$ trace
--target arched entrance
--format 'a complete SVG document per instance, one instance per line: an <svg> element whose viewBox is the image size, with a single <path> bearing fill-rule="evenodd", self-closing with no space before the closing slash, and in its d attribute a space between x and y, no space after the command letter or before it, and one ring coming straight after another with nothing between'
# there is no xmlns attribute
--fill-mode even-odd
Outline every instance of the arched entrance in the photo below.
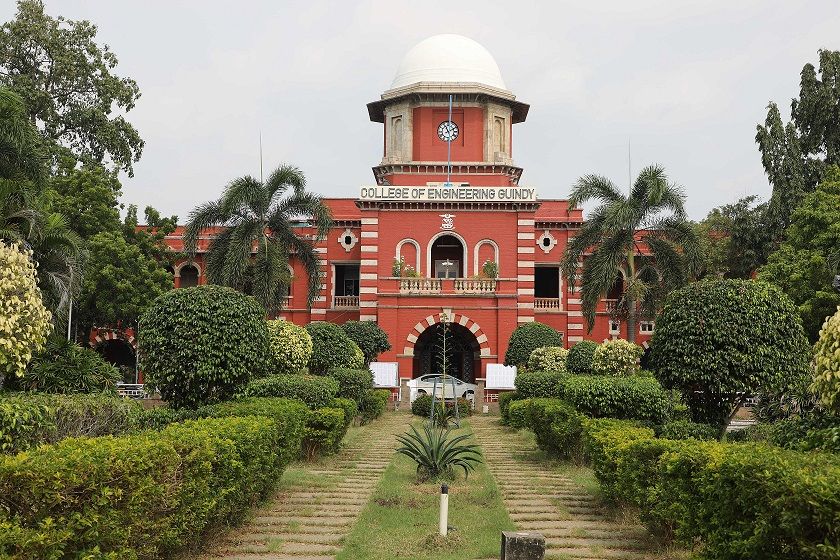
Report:
<svg viewBox="0 0 840 560"><path fill-rule="evenodd" d="M465 246L459 238L450 234L445 234L438 237L433 242L430 251L431 268L430 270L434 278L465 278L466 255Z"/></svg>
<svg viewBox="0 0 840 560"><path fill-rule="evenodd" d="M122 374L122 381L128 383L137 383L136 376L136 355L135 350L129 342L120 338L113 338L115 339L106 340L98 344L95 349L106 361L119 369Z"/></svg>
<svg viewBox="0 0 840 560"><path fill-rule="evenodd" d="M458 323L451 323L449 327L450 333L449 342L451 349L448 374L468 383L475 383L476 377L480 375L480 345L475 335L472 331ZM428 374L443 374L441 361L443 324L437 323L426 329L419 336L414 346L413 378Z"/></svg>

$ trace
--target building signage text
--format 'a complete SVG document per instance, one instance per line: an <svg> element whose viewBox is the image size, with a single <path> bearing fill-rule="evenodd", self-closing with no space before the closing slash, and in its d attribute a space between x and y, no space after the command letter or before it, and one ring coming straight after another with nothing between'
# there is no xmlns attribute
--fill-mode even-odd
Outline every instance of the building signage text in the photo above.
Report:
<svg viewBox="0 0 840 560"><path fill-rule="evenodd" d="M452 201L459 202L464 201L487 202L528 202L537 200L536 189L525 187L508 187L438 186L373 186L360 188L359 200L404 201Z"/></svg>

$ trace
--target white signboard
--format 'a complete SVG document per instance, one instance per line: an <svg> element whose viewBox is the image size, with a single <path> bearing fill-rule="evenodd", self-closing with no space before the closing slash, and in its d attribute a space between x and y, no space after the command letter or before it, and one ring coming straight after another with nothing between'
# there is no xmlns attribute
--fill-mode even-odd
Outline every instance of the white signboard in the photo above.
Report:
<svg viewBox="0 0 840 560"><path fill-rule="evenodd" d="M487 364L486 379L485 385L487 389L515 389L514 383L516 376L517 370L516 366L505 366L501 364Z"/></svg>
<svg viewBox="0 0 840 560"><path fill-rule="evenodd" d="M406 201L503 202L532 202L537 200L536 189L528 187L484 187L454 184L450 186L437 185L423 186L379 186L361 187L359 199L370 201Z"/></svg>
<svg viewBox="0 0 840 560"><path fill-rule="evenodd" d="M399 386L398 377L398 362L372 362L370 365L370 369L374 375L374 386L382 388L390 388Z"/></svg>

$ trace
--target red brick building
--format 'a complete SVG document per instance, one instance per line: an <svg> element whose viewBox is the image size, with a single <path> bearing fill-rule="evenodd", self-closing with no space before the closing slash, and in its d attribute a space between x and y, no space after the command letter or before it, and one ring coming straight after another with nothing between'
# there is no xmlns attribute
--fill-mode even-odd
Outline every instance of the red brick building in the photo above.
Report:
<svg viewBox="0 0 840 560"><path fill-rule="evenodd" d="M519 184L522 169L513 162L513 126L526 120L529 107L507 90L493 57L479 44L460 36L442 35L422 41L406 55L390 88L368 106L370 120L383 126L383 151L380 162L372 168L375 184L360 188L356 197L325 199L336 221L328 237L316 247L322 258L323 287L312 308L307 308L307 280L303 268L293 263L294 280L282 317L301 325L317 319L341 323L350 319L376 321L389 335L392 349L379 360L398 363L401 379L430 372L432 333L444 313L450 318L456 345L456 371L466 381L483 378L488 364L502 363L511 332L520 324L532 321L544 322L563 333L566 347L585 339L597 340L626 336L626 325L610 320L610 298L601 301L594 330L587 334L578 293L561 278L559 263L566 244L582 224L582 210L569 210L565 200L542 198L534 188ZM206 232L194 261L178 263L175 269L176 288L204 283L204 252L213 232ZM644 345L649 338L652 324L642 323L636 339ZM181 229L167 240L174 251L182 249ZM301 235L315 232L305 223L300 224Z"/></svg>

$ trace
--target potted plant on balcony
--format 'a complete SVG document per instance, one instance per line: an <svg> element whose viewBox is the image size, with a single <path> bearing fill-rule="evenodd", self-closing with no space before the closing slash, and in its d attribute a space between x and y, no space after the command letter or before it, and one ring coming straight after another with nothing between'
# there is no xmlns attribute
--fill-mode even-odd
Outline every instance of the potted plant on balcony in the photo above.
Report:
<svg viewBox="0 0 840 560"><path fill-rule="evenodd" d="M484 261L482 265L481 272L481 277L489 279L496 279L498 276L498 266L496 262L488 259Z"/></svg>

